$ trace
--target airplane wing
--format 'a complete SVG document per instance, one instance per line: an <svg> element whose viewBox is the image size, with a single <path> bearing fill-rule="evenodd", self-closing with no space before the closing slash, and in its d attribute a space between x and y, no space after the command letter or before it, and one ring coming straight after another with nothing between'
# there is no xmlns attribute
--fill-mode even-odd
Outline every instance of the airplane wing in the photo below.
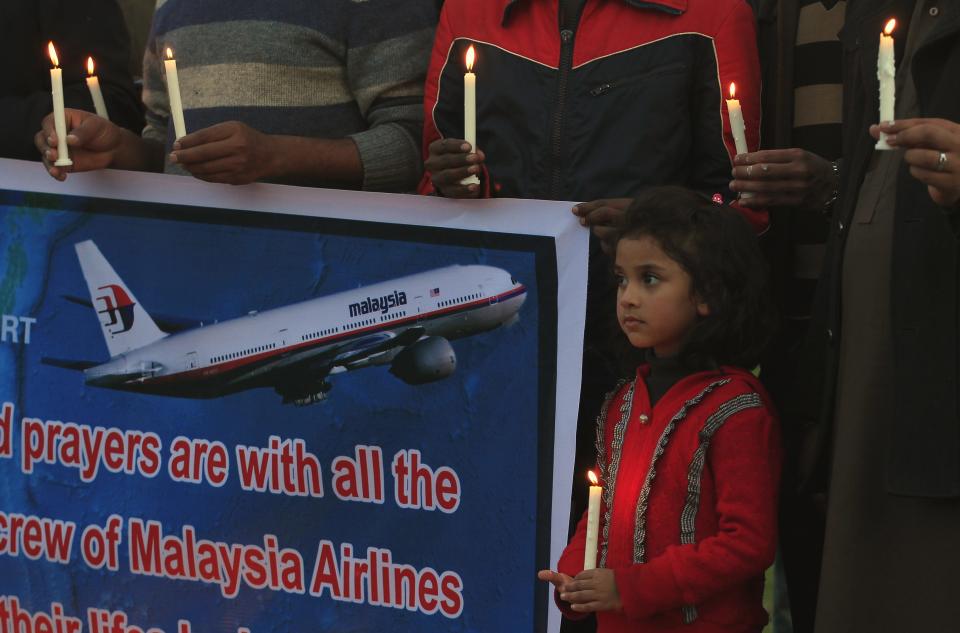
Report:
<svg viewBox="0 0 960 633"><path fill-rule="evenodd" d="M41 363L47 365L75 371L82 371L98 365L102 362L79 360L60 359L48 357L41 357Z"/></svg>
<svg viewBox="0 0 960 633"><path fill-rule="evenodd" d="M421 338L424 333L423 327L412 327L398 334L393 332L377 332L342 343L296 353L256 369L236 379L240 381L255 381L273 386L284 398L285 402L296 402L311 398L315 394L329 390L329 384L325 382L328 376L371 365L389 362L400 350Z"/></svg>
<svg viewBox="0 0 960 633"><path fill-rule="evenodd" d="M342 367L346 369L352 369L352 365L391 350L406 347L421 338L425 332L423 327L412 327L398 335L388 332L376 333L349 343L343 347L349 348L339 350L332 363L333 368Z"/></svg>

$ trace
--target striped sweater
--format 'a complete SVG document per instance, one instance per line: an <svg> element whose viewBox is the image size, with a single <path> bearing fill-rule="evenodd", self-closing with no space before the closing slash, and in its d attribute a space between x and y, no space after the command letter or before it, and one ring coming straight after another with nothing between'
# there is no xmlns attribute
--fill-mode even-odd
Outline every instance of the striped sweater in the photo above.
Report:
<svg viewBox="0 0 960 633"><path fill-rule="evenodd" d="M144 101L148 113L143 138L165 144L168 154L174 139L163 67L163 51L169 46L176 55L187 132L232 119L265 133L336 139L350 137L357 145L364 171L363 189L395 191L413 190L422 169L419 142L422 125L423 84L436 20L436 8L433 0L158 0L144 59ZM164 170L169 173L187 173L168 161Z"/></svg>

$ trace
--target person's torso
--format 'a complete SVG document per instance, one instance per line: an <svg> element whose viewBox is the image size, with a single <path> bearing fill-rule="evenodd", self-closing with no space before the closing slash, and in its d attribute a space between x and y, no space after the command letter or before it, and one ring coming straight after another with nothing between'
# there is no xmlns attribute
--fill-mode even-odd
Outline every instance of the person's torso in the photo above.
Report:
<svg viewBox="0 0 960 633"><path fill-rule="evenodd" d="M717 534L721 528L717 505L717 485L706 454L710 435L716 432L717 412L726 409L731 416L733 399L748 393L757 399L749 406L763 406L766 397L752 376L741 370L726 367L723 372L699 372L681 379L652 407L643 380L638 378L631 388L628 383L611 402L602 425L605 451L601 462L604 478L613 502L601 515L600 567L617 568L655 559L671 547L698 542ZM658 614L647 621L652 630L705 632L758 630L766 620L758 595L763 579L757 578L737 584L695 606L696 619L686 623L681 608ZM621 613L599 613L600 630L629 630Z"/></svg>
<svg viewBox="0 0 960 633"><path fill-rule="evenodd" d="M448 13L456 39L450 47L439 78L439 96L432 114L442 137L463 138L462 98L465 50L471 43L477 48L477 146L486 153L495 196L576 200L632 195L648 184L687 184L724 192L729 178L729 161L724 150L710 156L696 155L695 142L712 134L722 148L721 98L714 35L729 8L729 2L689 5L682 12L660 3L647 3L643 9L623 1L587 1L576 30L560 29L556 2L515 2L504 21L504 2L464 3ZM691 162L715 160L716 183L690 183ZM715 120L701 121L696 105L710 101Z"/></svg>
<svg viewBox="0 0 960 633"><path fill-rule="evenodd" d="M147 57L153 57L158 68L168 46L175 55L187 130L196 130L228 120L240 121L264 133L339 138L364 129L364 122L347 81L346 17L338 10L339 2L308 2L301 0L283 0L279 2L256 2L168 0L156 9ZM156 83L164 78L146 76L144 81Z"/></svg>

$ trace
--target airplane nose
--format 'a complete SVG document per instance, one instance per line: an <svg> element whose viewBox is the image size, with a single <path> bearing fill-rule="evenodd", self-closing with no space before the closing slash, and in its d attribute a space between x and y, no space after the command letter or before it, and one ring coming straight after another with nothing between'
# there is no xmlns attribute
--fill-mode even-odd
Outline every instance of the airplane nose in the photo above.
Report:
<svg viewBox="0 0 960 633"><path fill-rule="evenodd" d="M510 317L517 315L527 299L527 294L526 289L520 286L523 290L522 292L516 295L506 302L506 308L507 312L505 316Z"/></svg>

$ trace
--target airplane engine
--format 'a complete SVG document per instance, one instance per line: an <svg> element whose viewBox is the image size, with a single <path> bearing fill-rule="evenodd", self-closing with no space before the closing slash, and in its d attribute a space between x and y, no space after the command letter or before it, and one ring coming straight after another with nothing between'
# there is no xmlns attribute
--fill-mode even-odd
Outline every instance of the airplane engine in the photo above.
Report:
<svg viewBox="0 0 960 633"><path fill-rule="evenodd" d="M390 372L406 383L414 385L424 384L445 378L453 374L456 369L456 355L449 341L442 337L435 336L421 339L403 349L393 361Z"/></svg>

